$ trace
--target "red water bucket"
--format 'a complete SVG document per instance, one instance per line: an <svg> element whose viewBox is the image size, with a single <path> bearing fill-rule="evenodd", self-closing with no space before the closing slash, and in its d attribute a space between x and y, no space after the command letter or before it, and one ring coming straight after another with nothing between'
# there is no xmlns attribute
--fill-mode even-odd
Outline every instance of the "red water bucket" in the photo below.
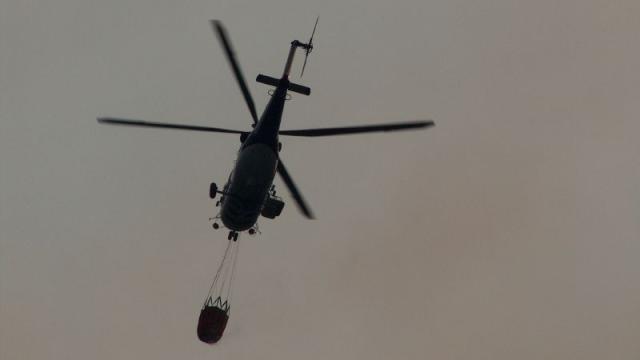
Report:
<svg viewBox="0 0 640 360"><path fill-rule="evenodd" d="M214 306L205 306L201 311L198 322L197 333L200 340L209 344L213 344L219 341L223 334L228 320L228 315L226 311Z"/></svg>

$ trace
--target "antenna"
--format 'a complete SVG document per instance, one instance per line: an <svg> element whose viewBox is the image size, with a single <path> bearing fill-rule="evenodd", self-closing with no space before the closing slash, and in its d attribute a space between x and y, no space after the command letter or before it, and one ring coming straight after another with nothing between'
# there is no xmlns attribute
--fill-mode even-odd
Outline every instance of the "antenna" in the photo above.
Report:
<svg viewBox="0 0 640 360"><path fill-rule="evenodd" d="M319 18L319 16L318 16L315 23L311 36L307 44L303 46L305 50L305 58L301 73L301 77L302 77L306 66L307 60L307 59L309 55L313 49L313 42L312 44L313 37L315 33Z"/></svg>

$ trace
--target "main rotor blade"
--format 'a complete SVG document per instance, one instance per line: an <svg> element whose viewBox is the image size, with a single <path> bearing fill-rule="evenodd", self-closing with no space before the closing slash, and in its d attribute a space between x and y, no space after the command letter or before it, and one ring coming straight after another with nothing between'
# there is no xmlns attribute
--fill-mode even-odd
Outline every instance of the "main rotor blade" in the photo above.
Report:
<svg viewBox="0 0 640 360"><path fill-rule="evenodd" d="M392 124L369 125L348 127L325 128L313 129L289 130L283 130L279 131L279 135L300 136L306 136L310 137L355 134L371 132L387 132L391 131L417 129L434 126L434 121L414 121L416 122L411 122Z"/></svg>
<svg viewBox="0 0 640 360"><path fill-rule="evenodd" d="M114 118L108 118L97 118L98 122L103 124L118 125L122 125L143 127L162 128L186 130L226 133L239 134L248 133L243 131L209 127L164 123L149 122L138 120L134 120Z"/></svg>
<svg viewBox="0 0 640 360"><path fill-rule="evenodd" d="M211 20L211 24L214 31L217 35L220 42L225 51L228 60L231 66L236 79L240 87L255 125L258 121L258 119L254 102L251 94L248 88L242 72L236 57L232 46L226 31L222 23L218 20Z"/></svg>
<svg viewBox="0 0 640 360"><path fill-rule="evenodd" d="M306 203L300 192L293 181L285 167L281 159L278 162L277 170L282 178L294 199L299 209L303 214L306 217L310 219L315 219L309 207Z"/></svg>

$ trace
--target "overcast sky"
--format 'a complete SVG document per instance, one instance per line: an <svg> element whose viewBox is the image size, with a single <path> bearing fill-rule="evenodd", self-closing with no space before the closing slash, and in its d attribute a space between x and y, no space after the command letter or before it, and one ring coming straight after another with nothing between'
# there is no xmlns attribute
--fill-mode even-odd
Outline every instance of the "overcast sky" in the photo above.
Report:
<svg viewBox="0 0 640 360"><path fill-rule="evenodd" d="M636 0L340 1L155 1L3 0L0 4L0 359L637 359L640 355L640 100L640 3ZM280 76L291 39L307 40L316 16L320 15L316 45L300 83L312 87L310 98L294 94L284 110L283 129L434 119L437 126L426 131L315 139L285 138L282 157L318 218L311 222L300 216L280 182L275 183L288 202L280 219L260 219L261 237L242 236L232 314L223 341L212 347L199 342L195 333L199 310L226 242L226 232L213 230L207 220L216 213L207 191L209 182L225 183L240 141L235 135L100 126L96 116L114 116L249 130L250 116L207 20L224 20L260 112L268 100L267 87L252 81L258 73Z"/></svg>

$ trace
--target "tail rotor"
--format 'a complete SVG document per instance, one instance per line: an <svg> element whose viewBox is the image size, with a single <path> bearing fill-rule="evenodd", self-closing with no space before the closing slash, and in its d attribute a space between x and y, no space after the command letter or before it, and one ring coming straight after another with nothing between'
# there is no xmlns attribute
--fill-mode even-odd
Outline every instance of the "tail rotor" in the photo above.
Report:
<svg viewBox="0 0 640 360"><path fill-rule="evenodd" d="M307 61L309 54L311 53L313 49L313 45L312 40L313 42L313 37L315 33L319 18L319 16L318 16L314 25L314 27L310 38L308 42L304 47L305 51L305 58L302 69L301 73L301 77L303 76Z"/></svg>

